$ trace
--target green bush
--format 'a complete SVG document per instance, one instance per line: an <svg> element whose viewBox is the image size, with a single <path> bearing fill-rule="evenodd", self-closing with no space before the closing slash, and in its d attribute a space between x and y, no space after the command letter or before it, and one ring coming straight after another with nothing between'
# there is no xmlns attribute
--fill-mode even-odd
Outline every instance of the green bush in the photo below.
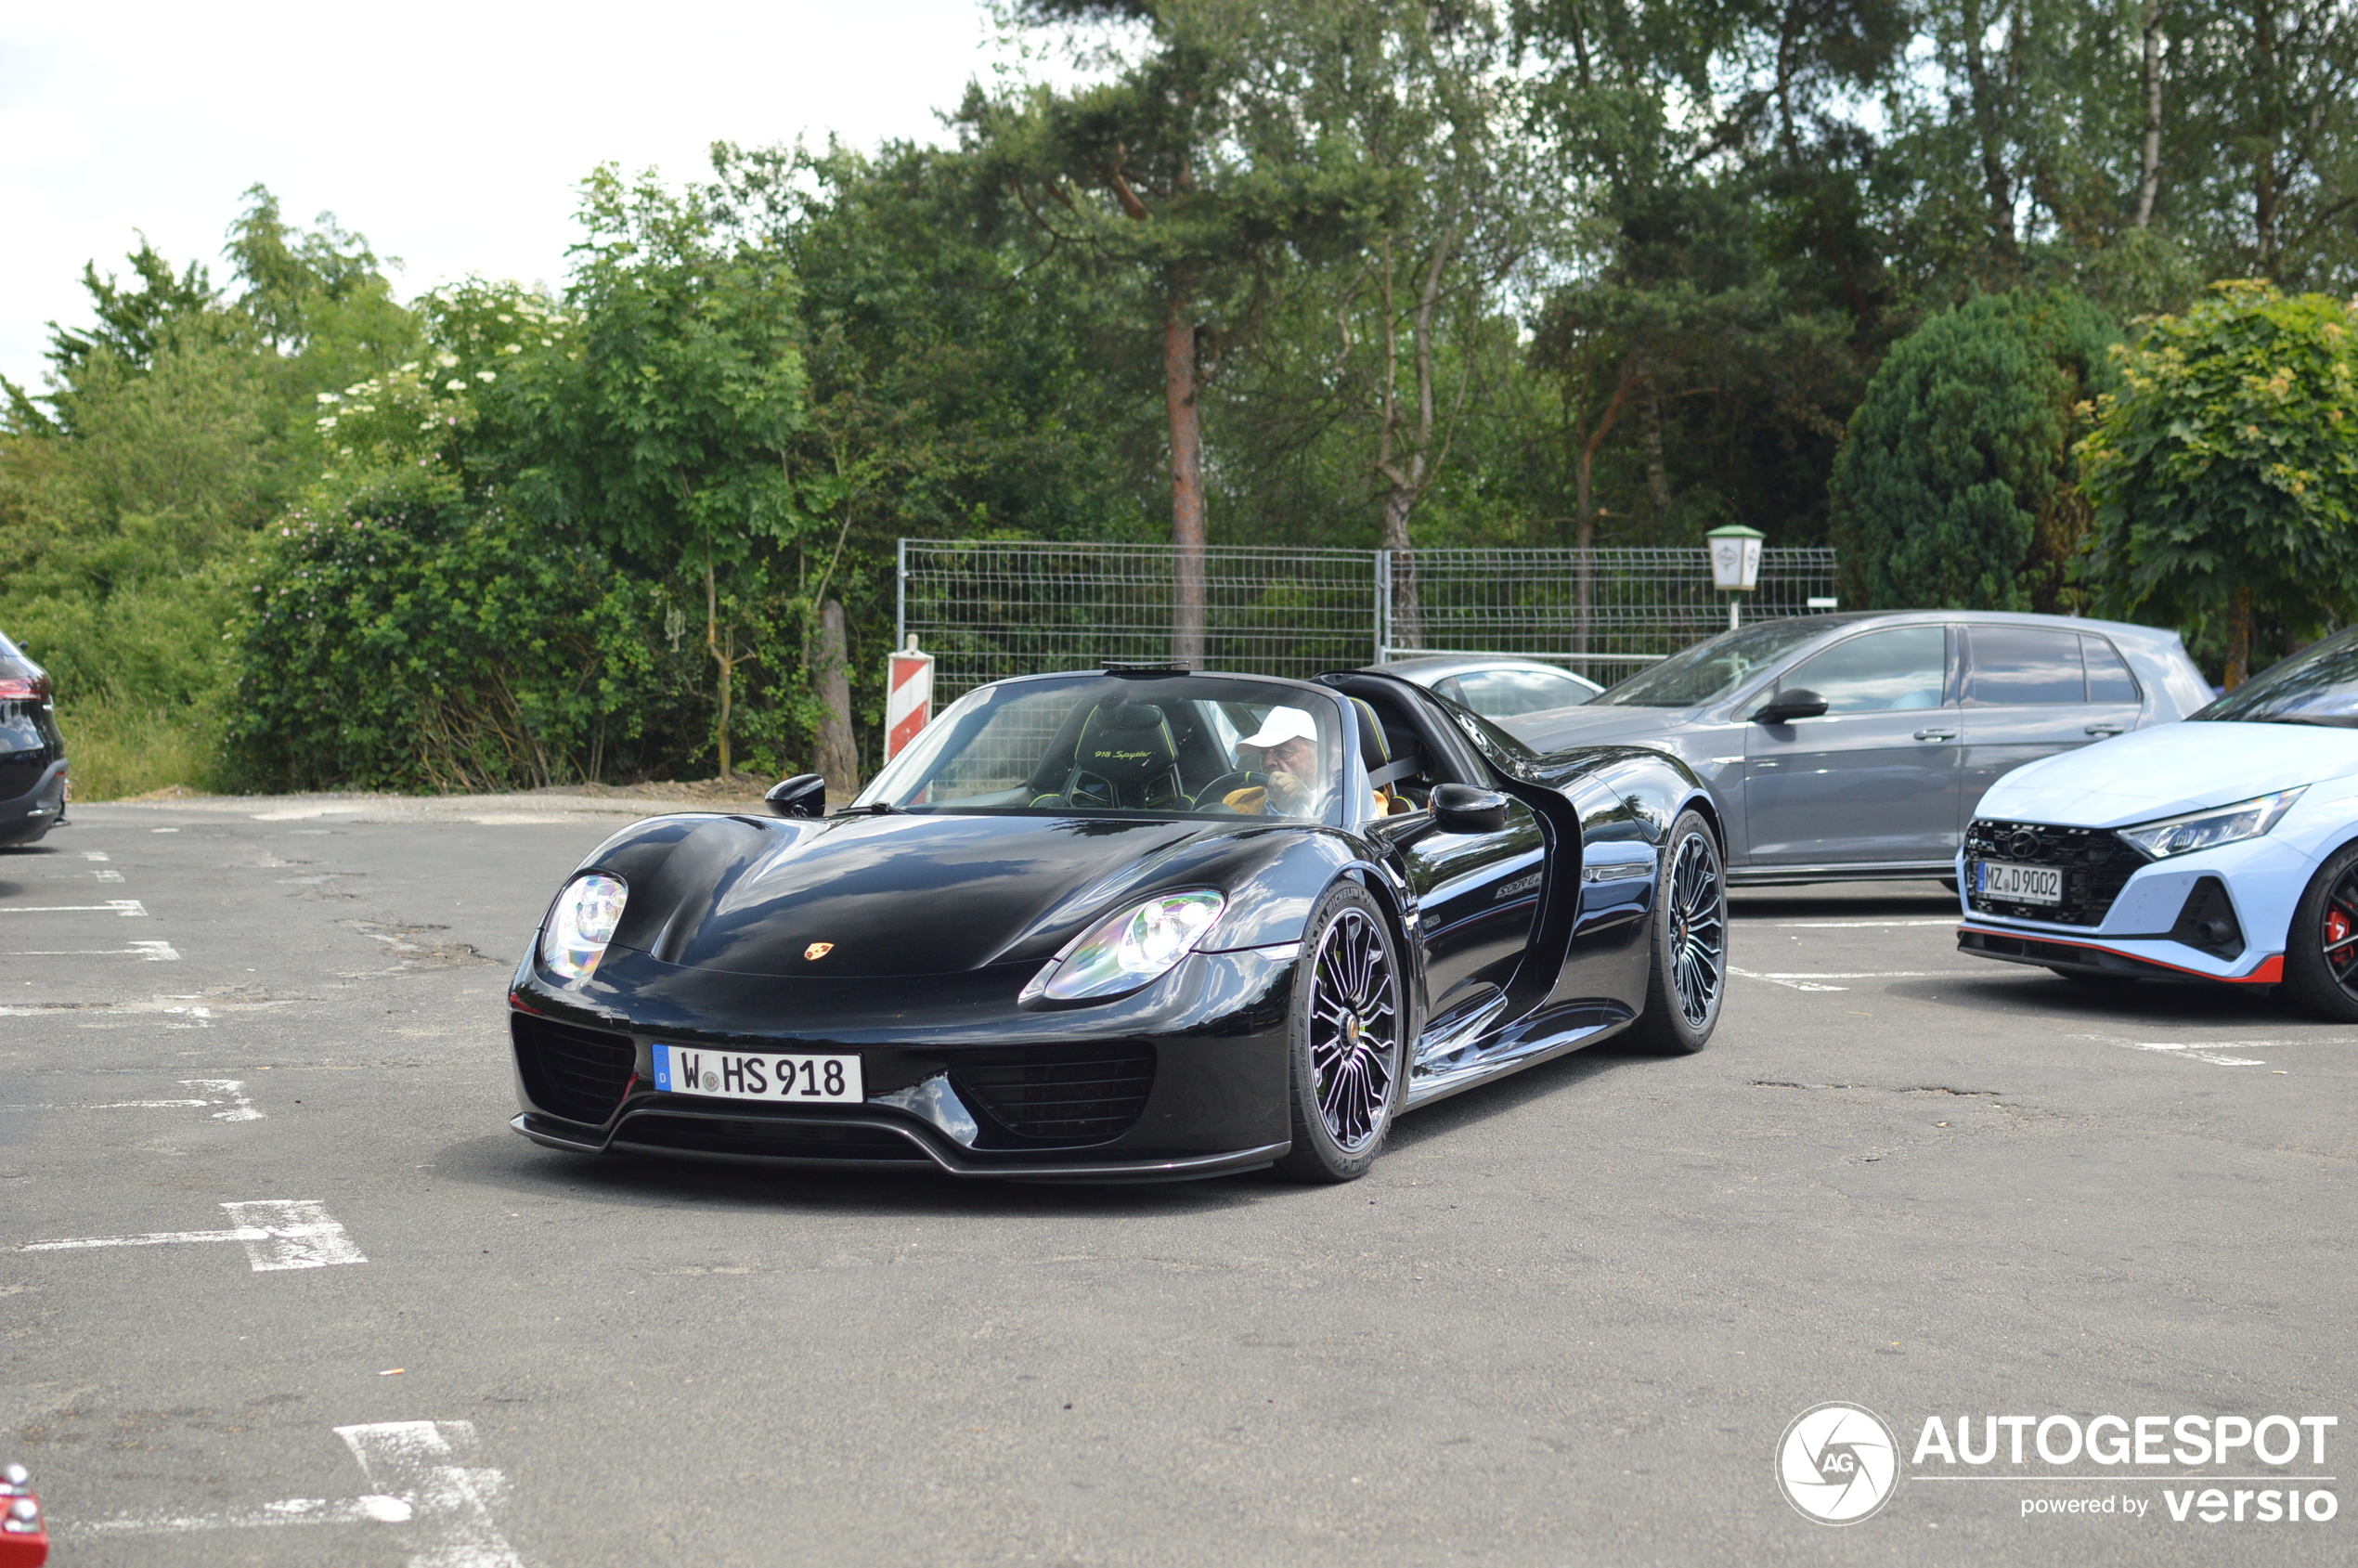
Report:
<svg viewBox="0 0 2358 1568"><path fill-rule="evenodd" d="M2071 451L2080 406L2117 382L2106 351L2120 337L2115 323L2089 302L2063 292L2015 292L1979 297L1931 318L1892 350L1851 419L1832 482L1832 531L1842 556L1844 603L1859 608L1962 608L2053 611L2073 607L2064 577L2089 523Z"/></svg>
<svg viewBox="0 0 2358 1568"><path fill-rule="evenodd" d="M248 606L240 617L230 762L257 780L298 787L341 785L410 791L531 787L636 768L636 754L650 738L672 746L680 659L666 656L654 633L663 611L592 547L550 536L499 501L469 499L445 474L394 469L327 510L299 509L266 532Z"/></svg>

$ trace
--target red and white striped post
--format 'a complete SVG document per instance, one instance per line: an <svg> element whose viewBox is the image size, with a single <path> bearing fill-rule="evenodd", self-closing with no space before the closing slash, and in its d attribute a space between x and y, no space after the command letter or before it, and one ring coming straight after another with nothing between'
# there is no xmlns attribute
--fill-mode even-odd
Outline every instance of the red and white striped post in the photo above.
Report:
<svg viewBox="0 0 2358 1568"><path fill-rule="evenodd" d="M889 654L887 678L886 760L892 760L917 735L930 719L934 657L916 650L916 637L912 633L906 649Z"/></svg>

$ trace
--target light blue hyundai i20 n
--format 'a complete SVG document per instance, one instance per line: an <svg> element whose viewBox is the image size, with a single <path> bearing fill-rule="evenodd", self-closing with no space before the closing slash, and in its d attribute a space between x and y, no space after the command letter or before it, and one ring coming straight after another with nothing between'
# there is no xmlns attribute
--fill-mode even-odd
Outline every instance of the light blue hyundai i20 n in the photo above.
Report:
<svg viewBox="0 0 2358 1568"><path fill-rule="evenodd" d="M1962 951L2090 979L2184 975L2241 985L2280 985L2302 1006L2336 1020L2358 1022L2358 628L2315 643L2188 717L2027 765L2002 776L1981 799L1956 859L1964 919L1959 937Z"/></svg>

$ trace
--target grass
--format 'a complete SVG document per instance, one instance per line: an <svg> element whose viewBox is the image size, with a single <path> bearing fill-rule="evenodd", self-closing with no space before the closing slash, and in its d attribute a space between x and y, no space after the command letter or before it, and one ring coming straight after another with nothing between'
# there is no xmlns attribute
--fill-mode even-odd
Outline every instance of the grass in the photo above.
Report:
<svg viewBox="0 0 2358 1568"><path fill-rule="evenodd" d="M176 785L203 792L215 786L218 758L214 715L196 707L146 704L118 698L92 700L59 706L58 717L66 743L73 800L92 802L125 798Z"/></svg>

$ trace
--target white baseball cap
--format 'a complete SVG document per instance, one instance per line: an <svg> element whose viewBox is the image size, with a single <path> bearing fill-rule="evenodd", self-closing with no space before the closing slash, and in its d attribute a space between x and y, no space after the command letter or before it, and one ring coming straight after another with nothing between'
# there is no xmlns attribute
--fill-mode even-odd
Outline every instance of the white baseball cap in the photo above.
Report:
<svg viewBox="0 0 2358 1568"><path fill-rule="evenodd" d="M1309 713L1298 707L1280 706L1268 710L1257 733L1239 741L1237 745L1266 748L1294 739L1316 742L1317 732L1315 721Z"/></svg>

